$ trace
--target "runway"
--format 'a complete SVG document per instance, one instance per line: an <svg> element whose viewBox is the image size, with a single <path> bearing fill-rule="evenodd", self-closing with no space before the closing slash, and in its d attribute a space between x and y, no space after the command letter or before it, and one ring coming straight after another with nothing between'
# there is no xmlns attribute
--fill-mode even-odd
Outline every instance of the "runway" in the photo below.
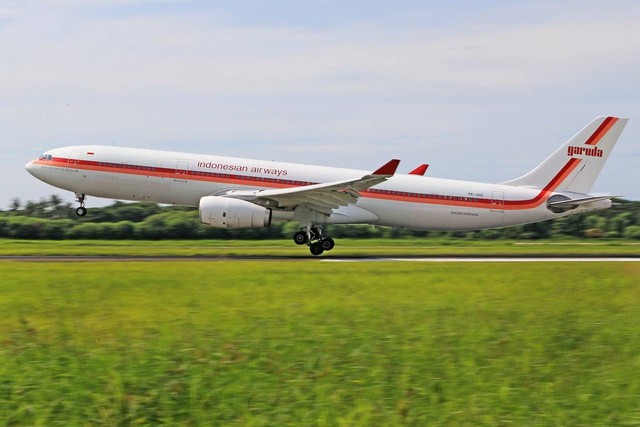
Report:
<svg viewBox="0 0 640 427"><path fill-rule="evenodd" d="M433 257L429 258L374 258L352 259L322 259L322 261L329 262L373 262L377 261L392 262L421 262L444 263L524 263L547 262L569 262L573 263L580 262L640 262L640 258L608 257L513 257Z"/></svg>
<svg viewBox="0 0 640 427"><path fill-rule="evenodd" d="M231 256L132 256L0 256L0 261L37 262L167 262L183 261L202 262L254 261L268 261L275 262L282 261L315 262L351 263L366 262L399 262L444 263L534 263L539 262L577 263L612 262L640 262L640 257L611 256L607 257L573 256L541 256L537 257L527 256L448 256L444 257L406 256L342 256L320 257L298 256L248 256L235 255Z"/></svg>

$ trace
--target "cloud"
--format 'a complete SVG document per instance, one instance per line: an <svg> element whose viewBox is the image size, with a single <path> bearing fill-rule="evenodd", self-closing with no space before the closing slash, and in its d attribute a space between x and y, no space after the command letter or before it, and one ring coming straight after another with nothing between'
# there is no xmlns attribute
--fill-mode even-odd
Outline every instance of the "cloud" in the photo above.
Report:
<svg viewBox="0 0 640 427"><path fill-rule="evenodd" d="M63 6L67 7L71 6L76 7L84 7L107 6L111 7L121 5L131 6L134 5L152 5L175 4L182 4L191 2L193 0L36 0L32 3L42 6Z"/></svg>
<svg viewBox="0 0 640 427"><path fill-rule="evenodd" d="M468 90L526 91L537 87L579 86L604 77L610 70L637 66L638 57L629 53L640 51L640 29L631 17L624 21L534 24L462 31L418 29L392 29L376 35L376 29L362 26L324 30L289 28L230 27L196 16L175 18L164 16L68 17L63 9L37 14L5 26L0 41L0 54L11 59L3 68L0 89L9 97L58 95L60 90L86 95L119 96L131 94L190 92L214 95L228 95L401 96L443 95Z"/></svg>
<svg viewBox="0 0 640 427"><path fill-rule="evenodd" d="M312 163L334 162L340 152L342 165L366 168L391 154L433 163L430 173L496 181L517 175L537 161L597 114L630 114L637 110L640 34L638 8L631 3L603 9L587 4L574 5L507 3L495 9L472 7L467 11L451 8L442 23L428 8L324 26L237 23L224 8L162 7L176 2L126 1L119 5L102 1L80 2L66 1L12 2L0 9L0 94L0 146L9 151L17 139L22 148L45 149L49 145L91 142L214 152L231 155L276 153L271 158ZM468 167L446 152L463 153L471 161L490 163L491 167L476 167L477 175L468 175ZM498 154L513 161L497 167Z"/></svg>

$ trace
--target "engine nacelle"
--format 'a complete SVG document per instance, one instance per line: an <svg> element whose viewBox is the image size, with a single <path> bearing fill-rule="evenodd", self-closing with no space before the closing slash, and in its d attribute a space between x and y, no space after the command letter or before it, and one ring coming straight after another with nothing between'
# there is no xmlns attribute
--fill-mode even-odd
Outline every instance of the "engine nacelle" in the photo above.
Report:
<svg viewBox="0 0 640 427"><path fill-rule="evenodd" d="M219 228L261 228L270 226L272 214L270 209L242 200L215 196L207 196L200 199L199 212L201 221L206 224Z"/></svg>

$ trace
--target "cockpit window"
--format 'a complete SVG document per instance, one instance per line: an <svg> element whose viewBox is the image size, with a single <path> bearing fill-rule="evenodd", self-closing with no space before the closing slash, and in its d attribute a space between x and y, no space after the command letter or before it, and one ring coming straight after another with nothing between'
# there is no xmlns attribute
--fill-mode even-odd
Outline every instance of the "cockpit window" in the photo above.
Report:
<svg viewBox="0 0 640 427"><path fill-rule="evenodd" d="M52 160L53 158L53 156L49 154L42 154L41 156L40 154L39 160Z"/></svg>

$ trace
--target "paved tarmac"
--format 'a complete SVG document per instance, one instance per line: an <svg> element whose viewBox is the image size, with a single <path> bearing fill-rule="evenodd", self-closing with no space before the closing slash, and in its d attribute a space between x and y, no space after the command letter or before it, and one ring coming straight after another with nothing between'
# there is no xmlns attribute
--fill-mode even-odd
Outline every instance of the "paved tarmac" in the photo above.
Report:
<svg viewBox="0 0 640 427"><path fill-rule="evenodd" d="M564 263L571 262L586 262L590 263L595 262L640 262L640 258L608 257L514 257L433 257L429 258L373 258L351 259L328 258L321 260L327 262L363 262L380 261L411 262L454 263L522 263L549 262L560 262Z"/></svg>
<svg viewBox="0 0 640 427"><path fill-rule="evenodd" d="M202 262L221 261L303 261L338 262L421 262L444 263L458 262L465 263L494 263L498 262L509 263L556 262L587 262L591 263L598 262L640 262L640 257L595 257L583 256L579 257L573 256L564 257L560 256L542 256L538 257L524 256L495 257L491 256L463 256L431 257L417 256L413 257L401 256L397 257L391 256L347 256L343 257L337 256L314 257L308 256L275 256L198 256L194 257L158 256L0 256L0 261L39 262L151 262L174 261L198 261Z"/></svg>

